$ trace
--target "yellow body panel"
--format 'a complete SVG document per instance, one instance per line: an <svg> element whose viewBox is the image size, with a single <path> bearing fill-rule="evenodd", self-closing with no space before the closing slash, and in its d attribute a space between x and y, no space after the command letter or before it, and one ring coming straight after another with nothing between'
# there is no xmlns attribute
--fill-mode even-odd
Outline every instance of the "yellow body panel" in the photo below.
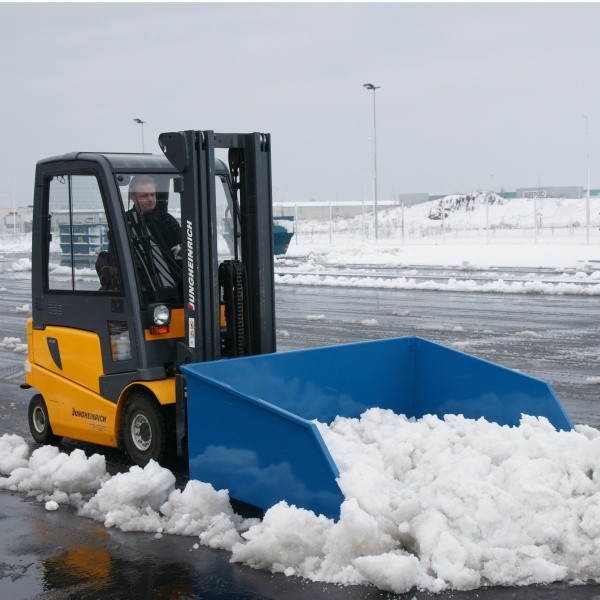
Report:
<svg viewBox="0 0 600 600"><path fill-rule="evenodd" d="M132 386L135 385L139 387L140 385L152 392L155 396L160 405L174 404L176 399L175 396L175 377L171 377L163 380L143 381L144 382L137 381L130 385L127 389Z"/></svg>
<svg viewBox="0 0 600 600"><path fill-rule="evenodd" d="M144 388L153 393L161 405L175 404L175 379L171 378L163 380L136 382L125 388L117 403L104 399L99 395L37 365L32 365L32 385L42 393L45 400L54 434L106 446L117 447L121 421L121 410L130 387Z"/></svg>
<svg viewBox="0 0 600 600"><path fill-rule="evenodd" d="M27 383L40 391L46 403L53 432L57 435L117 448L120 428L121 410L129 390L133 387L148 389L162 406L175 403L175 381L173 377L162 380L133 382L123 390L118 402L108 400L99 395L99 379L103 372L100 342L97 334L70 328L49 326L44 330L34 330L30 318L27 324L28 348L28 358L25 365L25 378ZM49 337L57 340L62 370L52 356L47 341Z"/></svg>
<svg viewBox="0 0 600 600"><path fill-rule="evenodd" d="M31 338L28 331L28 341L32 350L35 364L62 377L75 381L80 385L95 392L99 392L99 378L103 373L101 350L99 337L96 333L65 327L48 326L43 330L32 330ZM61 366L58 365L52 357L48 344L48 338L53 338L57 340L60 354Z"/></svg>
<svg viewBox="0 0 600 600"><path fill-rule="evenodd" d="M108 446L116 447L118 442L118 404L105 399L98 394L67 379L61 374L54 373L34 363L31 370L32 385L39 390L44 398L47 408L52 429L56 435Z"/></svg>

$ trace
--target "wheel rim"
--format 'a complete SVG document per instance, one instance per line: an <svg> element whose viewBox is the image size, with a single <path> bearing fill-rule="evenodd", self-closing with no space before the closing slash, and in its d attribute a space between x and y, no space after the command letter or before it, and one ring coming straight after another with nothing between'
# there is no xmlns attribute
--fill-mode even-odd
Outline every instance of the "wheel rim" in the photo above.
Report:
<svg viewBox="0 0 600 600"><path fill-rule="evenodd" d="M150 423L146 416L142 414L136 414L131 424L131 438L136 448L141 451L146 451L150 447L152 440L152 431Z"/></svg>
<svg viewBox="0 0 600 600"><path fill-rule="evenodd" d="M39 433L43 433L46 427L46 417L45 413L41 407L38 406L34 408L32 419L35 430Z"/></svg>

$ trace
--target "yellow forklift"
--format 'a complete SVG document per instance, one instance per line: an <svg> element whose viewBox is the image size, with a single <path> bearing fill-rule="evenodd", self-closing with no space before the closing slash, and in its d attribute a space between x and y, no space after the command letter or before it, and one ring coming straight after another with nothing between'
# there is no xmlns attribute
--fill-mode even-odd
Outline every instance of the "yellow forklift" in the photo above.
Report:
<svg viewBox="0 0 600 600"><path fill-rule="evenodd" d="M38 443L52 443L64 437L125 449L140 466L172 449L188 457L189 476L229 491L232 498L265 510L281 500L338 519L343 496L338 484L339 471L314 421L330 424L337 416L356 418L374 406L417 418L427 415L457 414L517 426L523 413L544 416L558 429L572 429L572 424L548 383L417 337L407 337L275 353L274 275L270 140L267 134L220 134L210 131L164 133L158 138L164 156L76 152L38 162L35 181L32 263L32 316L29 320L25 386L37 388L28 408L32 436Z"/></svg>
<svg viewBox="0 0 600 600"><path fill-rule="evenodd" d="M37 443L55 443L63 437L124 449L140 466L152 459L159 460L170 447L185 455L187 444L186 392L180 365L275 351L275 337L270 136L262 133L222 134L211 131L186 131L160 134L159 143L164 155L76 152L38 161L35 178L32 261L32 316L27 325L28 354L24 387L37 388L29 407L29 426ZM133 187L137 180L154 187L155 205L150 215L142 212ZM162 239L175 222L179 243Z"/></svg>

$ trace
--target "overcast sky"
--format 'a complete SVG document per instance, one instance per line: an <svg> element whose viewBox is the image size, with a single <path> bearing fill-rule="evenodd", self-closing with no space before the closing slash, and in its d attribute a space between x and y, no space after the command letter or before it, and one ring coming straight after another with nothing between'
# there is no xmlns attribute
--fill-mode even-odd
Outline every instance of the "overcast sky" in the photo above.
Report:
<svg viewBox="0 0 600 600"><path fill-rule="evenodd" d="M586 185L586 114L589 119L592 188L600 186L600 4L431 3L241 4L225 3L140 4L4 4L0 4L1 145L0 164L0 204L10 206L14 188L18 205L31 202L35 164L38 159L75 150L141 151L141 129L132 118L143 118L146 151L160 152L156 139L162 131L209 129L225 132L271 132L274 200L291 202L371 199L373 170L373 94L362 87L367 81L382 86L377 92L377 151L379 200L411 192L447 193L544 185Z"/></svg>

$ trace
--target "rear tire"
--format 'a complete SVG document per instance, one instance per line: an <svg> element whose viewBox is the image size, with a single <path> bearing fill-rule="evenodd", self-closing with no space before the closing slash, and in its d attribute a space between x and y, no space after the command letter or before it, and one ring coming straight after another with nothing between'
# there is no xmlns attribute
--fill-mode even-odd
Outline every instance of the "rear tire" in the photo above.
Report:
<svg viewBox="0 0 600 600"><path fill-rule="evenodd" d="M124 446L131 459L140 466L145 466L151 459L159 462L163 456L166 444L166 433L163 415L152 399L145 394L137 392L131 395L126 404L123 415L122 424L122 431Z"/></svg>
<svg viewBox="0 0 600 600"><path fill-rule="evenodd" d="M28 412L28 418L31 435L38 444L50 444L57 445L63 438L53 433L46 405L42 395L36 394L30 400Z"/></svg>

